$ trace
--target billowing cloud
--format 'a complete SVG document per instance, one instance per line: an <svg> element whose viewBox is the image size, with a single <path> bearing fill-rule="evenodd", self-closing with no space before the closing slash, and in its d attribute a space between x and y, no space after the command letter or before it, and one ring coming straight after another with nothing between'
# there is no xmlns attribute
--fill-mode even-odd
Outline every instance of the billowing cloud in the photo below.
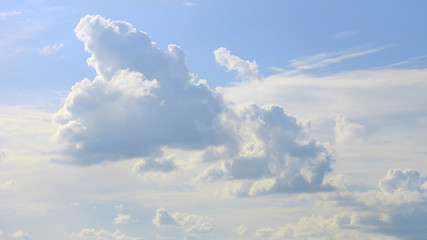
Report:
<svg viewBox="0 0 427 240"><path fill-rule="evenodd" d="M65 145L61 161L83 165L95 164L100 162L134 158L144 158L134 165L134 172L153 171L168 172L176 169L173 160L164 159L162 151L165 147L205 151L202 159L213 164L197 179L220 180L231 180L234 190L228 192L241 196L253 196L284 192L329 191L331 187L323 183L324 176L331 171L332 160L327 150L306 134L303 126L299 124L295 118L286 114L280 106L240 106L224 101L221 94L212 90L203 82L195 82L185 63L184 53L178 46L170 44L167 51L160 50L146 33L134 29L131 24L119 21L111 21L98 16L89 15L81 19L75 30L77 37L84 42L86 50L92 55L87 62L95 68L98 74L93 81L85 79L75 84L66 99L64 105L55 115L54 120L58 126L54 139ZM225 49L217 49L215 53L220 62L244 75L252 78L259 75L255 62L249 62L232 55ZM217 169L218 164L223 166Z"/></svg>
<svg viewBox="0 0 427 240"><path fill-rule="evenodd" d="M118 230L114 231L113 233L106 230L85 229L82 229L77 235L79 239L96 240L101 240L99 239L106 240L138 240L141 238L137 237L132 237L122 233Z"/></svg>
<svg viewBox="0 0 427 240"><path fill-rule="evenodd" d="M387 192L397 191L402 190L416 190L420 189L421 185L421 180L419 172L413 169L406 169L402 170L398 169L392 169L387 172L386 177L380 180L379 185L382 191Z"/></svg>
<svg viewBox="0 0 427 240"><path fill-rule="evenodd" d="M209 218L206 217L179 212L171 213L164 208L160 208L156 210L156 214L153 220L153 224L159 227L173 227L182 229L184 234L189 236L193 236L202 233L206 233L211 232L212 228Z"/></svg>
<svg viewBox="0 0 427 240"><path fill-rule="evenodd" d="M326 149L313 140L309 139L302 126L297 124L295 118L286 114L279 106L266 106L261 108L255 105L237 109L223 121L241 138L235 150L226 152L231 160L223 161L221 165L211 165L198 177L202 179L214 180L216 178L237 180L230 183L227 189L229 193L240 196L254 196L285 192L307 192L332 190L331 186L323 183L324 176L331 171L330 167L332 160Z"/></svg>
<svg viewBox="0 0 427 240"><path fill-rule="evenodd" d="M228 49L221 47L214 51L215 59L218 64L226 67L229 71L233 70L237 71L240 77L244 80L251 80L251 81L255 80L262 81L263 79L262 75L258 72L258 67L255 61L249 62L251 61L241 59L238 56L232 55Z"/></svg>
<svg viewBox="0 0 427 240"><path fill-rule="evenodd" d="M64 142L67 146L66 151L71 161L83 164L91 164L103 161L155 155L159 153L162 146L167 146L188 149L198 149L221 143L221 129L218 125L218 115L224 110L223 101L205 85L191 82L191 77L184 61L184 53L177 45L170 45L165 53L143 32L137 32L128 22L112 22L101 17L88 15L80 21L75 30L76 34L85 44L86 50L93 54L87 61L100 74L92 81L85 79L74 86L63 107L55 116L55 122L59 124L55 139Z"/></svg>

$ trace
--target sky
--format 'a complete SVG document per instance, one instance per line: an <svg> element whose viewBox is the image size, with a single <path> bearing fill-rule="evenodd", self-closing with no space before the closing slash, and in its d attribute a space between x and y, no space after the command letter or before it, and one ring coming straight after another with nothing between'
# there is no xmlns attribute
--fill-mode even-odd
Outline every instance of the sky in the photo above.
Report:
<svg viewBox="0 0 427 240"><path fill-rule="evenodd" d="M0 240L98 240L213 239L253 240L270 239L366 239L419 240L427 238L427 56L427 1L380 0L376 1L304 0L298 1L148 0L94 1L3 0L0 6Z"/></svg>

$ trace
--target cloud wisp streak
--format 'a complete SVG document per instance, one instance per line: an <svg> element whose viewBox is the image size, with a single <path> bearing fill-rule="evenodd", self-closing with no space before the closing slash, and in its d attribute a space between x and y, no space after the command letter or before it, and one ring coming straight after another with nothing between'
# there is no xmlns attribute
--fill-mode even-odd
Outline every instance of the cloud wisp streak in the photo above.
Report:
<svg viewBox="0 0 427 240"><path fill-rule="evenodd" d="M286 74L293 75L305 71L312 69L324 67L334 64L339 63L345 60L360 57L382 51L393 46L391 44L386 46L378 47L365 50L351 50L347 51L331 52L321 53L306 57L302 58L294 59L290 60L289 68L290 67L294 69L285 72Z"/></svg>

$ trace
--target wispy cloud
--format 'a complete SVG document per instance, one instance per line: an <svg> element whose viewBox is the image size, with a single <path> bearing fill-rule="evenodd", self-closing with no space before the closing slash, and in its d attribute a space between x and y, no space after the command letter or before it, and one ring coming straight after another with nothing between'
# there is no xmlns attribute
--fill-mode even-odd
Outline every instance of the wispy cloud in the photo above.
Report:
<svg viewBox="0 0 427 240"><path fill-rule="evenodd" d="M15 185L15 181L11 180L5 183L1 183L0 186L0 190L2 190L10 188L10 185L11 187L14 183Z"/></svg>
<svg viewBox="0 0 427 240"><path fill-rule="evenodd" d="M350 50L335 52L331 52L321 53L307 57L294 59L290 60L289 66L294 69L287 73L293 74L298 73L299 72L316 68L326 67L332 64L339 63L345 60L363 56L374 53L379 52L391 47L393 45L388 45L386 46L378 47L365 50Z"/></svg>
<svg viewBox="0 0 427 240"><path fill-rule="evenodd" d="M0 17L6 17L10 16L19 15L23 12L19 11L13 10L15 11L1 11L0 13Z"/></svg>
<svg viewBox="0 0 427 240"><path fill-rule="evenodd" d="M397 67L406 65L408 67L416 67L421 65L425 66L426 64L425 60L424 63L421 61L419 60L424 59L427 57L427 56L418 56L416 57L410 58L402 61L393 63L388 65L376 68L374 69L382 69L395 68Z"/></svg>
<svg viewBox="0 0 427 240"><path fill-rule="evenodd" d="M63 44L61 43L54 45L48 45L39 50L40 54L45 55L53 54L59 51L63 46Z"/></svg>
<svg viewBox="0 0 427 240"><path fill-rule="evenodd" d="M359 32L356 30L352 30L348 31L345 31L337 33L332 37L335 39L337 39L346 38L357 34Z"/></svg>
<svg viewBox="0 0 427 240"><path fill-rule="evenodd" d="M200 5L198 3L190 2L182 2L183 5L188 7L192 7Z"/></svg>

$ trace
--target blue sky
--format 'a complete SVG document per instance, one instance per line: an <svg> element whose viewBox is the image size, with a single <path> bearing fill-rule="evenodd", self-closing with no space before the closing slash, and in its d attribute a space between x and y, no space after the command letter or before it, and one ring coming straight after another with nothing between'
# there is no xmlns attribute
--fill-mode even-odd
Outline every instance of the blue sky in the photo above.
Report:
<svg viewBox="0 0 427 240"><path fill-rule="evenodd" d="M427 135L427 94L427 22L425 1L181 1L174 0L142 1L47 1L42 0L6 1L0 3L0 197L0 239L48 240L53 239L106 239L110 240L167 239L425 239L427 206Z"/></svg>

